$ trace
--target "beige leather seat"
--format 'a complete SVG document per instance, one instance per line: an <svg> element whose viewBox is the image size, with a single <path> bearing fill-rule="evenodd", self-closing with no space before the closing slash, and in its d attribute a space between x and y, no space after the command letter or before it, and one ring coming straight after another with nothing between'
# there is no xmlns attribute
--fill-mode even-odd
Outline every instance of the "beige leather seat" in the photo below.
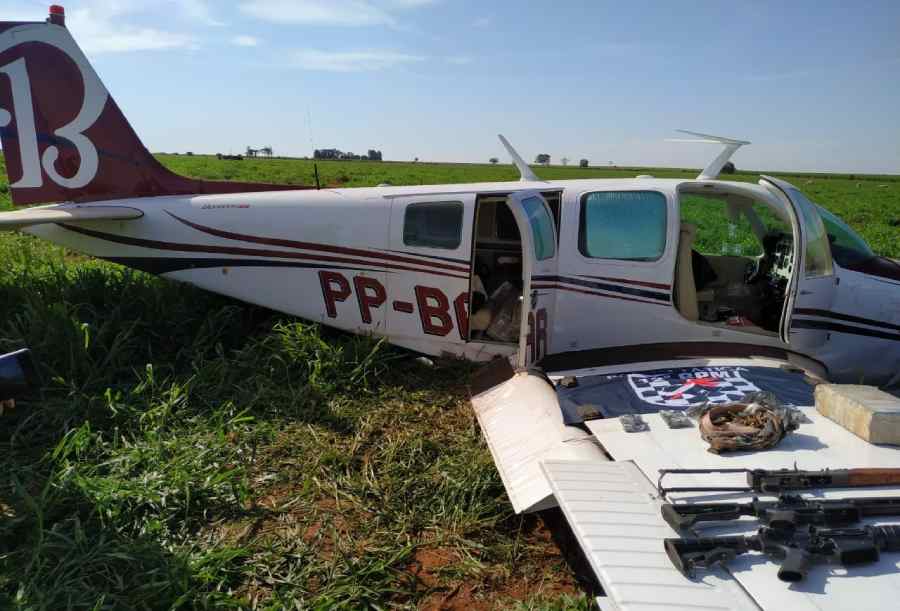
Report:
<svg viewBox="0 0 900 611"><path fill-rule="evenodd" d="M679 311L687 320L695 321L699 319L698 297L693 273L692 256L692 249L697 233L697 227L693 224L682 222L680 226L680 235L676 265L676 297Z"/></svg>

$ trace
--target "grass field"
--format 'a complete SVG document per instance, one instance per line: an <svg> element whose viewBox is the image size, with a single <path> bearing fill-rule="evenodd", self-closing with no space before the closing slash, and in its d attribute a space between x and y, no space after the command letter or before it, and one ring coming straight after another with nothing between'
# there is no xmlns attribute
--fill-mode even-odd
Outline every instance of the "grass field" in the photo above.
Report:
<svg viewBox="0 0 900 611"><path fill-rule="evenodd" d="M467 404L465 381L472 367L452 361L424 367L410 355L365 338L341 335L275 313L77 255L19 234L2 234L0 246L0 353L28 344L41 364L42 391L0 419L0 608L56 609L283 608L468 608L585 609L589 605L540 516L515 517ZM791 179L814 199L844 217L882 254L900 257L899 229L890 223L900 218L900 181L893 177L804 176ZM323 184L351 186L515 179L509 166L346 162L319 163ZM162 161L179 172L201 177L311 183L312 163L297 160L219 161L209 157L163 156ZM551 168L538 170L546 178L634 175L634 170ZM9 205L5 172L0 180L0 209ZM652 170L657 176L690 176L696 171Z"/></svg>

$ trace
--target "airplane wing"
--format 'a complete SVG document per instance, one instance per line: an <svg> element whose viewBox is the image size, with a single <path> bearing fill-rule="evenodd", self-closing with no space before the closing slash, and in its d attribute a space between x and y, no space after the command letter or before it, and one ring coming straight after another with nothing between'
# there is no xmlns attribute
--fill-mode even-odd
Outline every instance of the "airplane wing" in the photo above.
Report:
<svg viewBox="0 0 900 611"><path fill-rule="evenodd" d="M73 223L109 220L129 220L141 218L144 213L139 209L121 206L69 206L53 206L36 208L0 213L0 231L9 231L19 229L33 225L51 223Z"/></svg>

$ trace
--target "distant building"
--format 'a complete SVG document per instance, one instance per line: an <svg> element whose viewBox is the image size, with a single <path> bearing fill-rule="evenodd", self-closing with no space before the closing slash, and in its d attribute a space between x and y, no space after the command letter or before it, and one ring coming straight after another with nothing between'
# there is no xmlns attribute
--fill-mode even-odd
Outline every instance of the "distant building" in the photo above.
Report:
<svg viewBox="0 0 900 611"><path fill-rule="evenodd" d="M264 147L257 149L248 146L246 149L246 156L250 158L257 157L261 155L267 157L272 157L273 153L273 149L269 146Z"/></svg>
<svg viewBox="0 0 900 611"><path fill-rule="evenodd" d="M343 154L340 150L336 149L316 149L314 152L314 159L324 159L322 160L340 159Z"/></svg>

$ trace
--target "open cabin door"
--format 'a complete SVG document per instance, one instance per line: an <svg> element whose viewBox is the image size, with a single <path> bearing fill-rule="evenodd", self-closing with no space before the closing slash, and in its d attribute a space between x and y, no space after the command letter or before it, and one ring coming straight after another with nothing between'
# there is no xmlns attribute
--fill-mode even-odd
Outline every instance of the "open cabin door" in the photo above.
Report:
<svg viewBox="0 0 900 611"><path fill-rule="evenodd" d="M517 367L526 367L541 360L547 353L551 344L556 295L551 286L557 275L558 263L557 233L551 210L545 199L536 191L519 191L508 196L507 204L515 217L521 235L523 284L521 318Z"/></svg>
<svg viewBox="0 0 900 611"><path fill-rule="evenodd" d="M821 326L817 326L804 319L794 320L794 316L829 310L835 298L836 284L829 241L822 221L814 204L807 199L800 190L785 181L763 175L760 183L774 188L786 201L793 211L796 224L794 252L794 264L792 278L786 297L784 313L781 323L781 337L796 350L808 353L818 351L829 339L829 331Z"/></svg>

